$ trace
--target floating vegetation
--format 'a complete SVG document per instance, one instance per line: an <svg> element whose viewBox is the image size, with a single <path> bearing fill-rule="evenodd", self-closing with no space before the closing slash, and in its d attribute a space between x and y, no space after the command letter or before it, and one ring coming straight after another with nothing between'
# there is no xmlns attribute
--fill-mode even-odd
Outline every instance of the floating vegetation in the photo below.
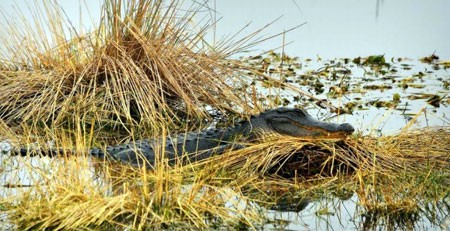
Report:
<svg viewBox="0 0 450 231"><path fill-rule="evenodd" d="M374 56L370 56L366 58L362 64L363 65L381 65L379 66L386 65L390 65L388 64L387 64L385 59L384 56L385 55L376 55Z"/></svg>
<svg viewBox="0 0 450 231"><path fill-rule="evenodd" d="M439 60L439 57L433 53L432 55L425 57L420 58L420 61L424 63L428 63L429 64L434 63Z"/></svg>
<svg viewBox="0 0 450 231"><path fill-rule="evenodd" d="M362 229L414 227L424 217L433 224L442 225L449 216L450 160L450 130L448 126L411 131L420 115L437 116L429 107L443 115L438 118L448 125L444 110L449 104L447 62L440 61L435 54L421 59L421 63L405 58L386 59L384 55L326 60L294 57L275 50L237 60L229 58L261 40L253 40L253 33L233 43L218 42L216 47L206 42L204 35L216 22L193 26L192 19L199 8L179 11L179 1L165 5L160 0L118 1L105 2L100 29L84 35L69 30L76 37L65 37L60 8L49 5L37 11L52 16L48 26L56 43L52 46L39 31L45 31L45 26L38 23L37 31L16 27L1 38L6 47L0 66L0 127L2 139L21 144L52 142L54 147L75 149L74 154L53 159L34 157L1 157L2 194L0 205L4 221L16 229L87 230L211 229L262 229L268 224L288 225L286 220L268 218L269 212L276 209L284 211L313 209L317 219L338 214L341 209L323 201L331 197L344 201L354 200L355 212L351 220L362 223ZM354 117L369 117L369 125L377 124L370 115L359 112L398 112L407 122L396 135L379 135L377 126L368 132L359 126L357 133L344 139L299 139L282 137L253 144L192 164L170 166L165 159L159 160L157 170L137 168L85 157L88 147L115 143L179 131L189 131L209 126L224 127L237 119L261 110L278 106L303 107L315 112L314 117L327 117L353 113ZM412 101L426 106L411 109ZM28 33L32 38L22 40Z"/></svg>
<svg viewBox="0 0 450 231"><path fill-rule="evenodd" d="M442 61L437 64L440 65L444 67L445 69L450 68L450 61Z"/></svg>
<svg viewBox="0 0 450 231"><path fill-rule="evenodd" d="M437 95L433 95L427 100L427 104L428 102L429 104L434 106L435 107L440 107L441 100L445 97L441 97Z"/></svg>
<svg viewBox="0 0 450 231"><path fill-rule="evenodd" d="M381 90L390 89L394 88L390 85L367 85L362 87L365 89L376 90Z"/></svg>
<svg viewBox="0 0 450 231"><path fill-rule="evenodd" d="M398 105L398 101L387 101L377 100L375 101L371 101L366 103L366 106L374 106L378 108L383 108L381 107L388 108L394 108Z"/></svg>
<svg viewBox="0 0 450 231"><path fill-rule="evenodd" d="M355 58L351 63L349 58L330 60L320 60L315 64L316 68L311 64L312 59L293 59L288 56L291 63L288 65L280 61L281 55L271 52L257 57L243 58L243 61L249 63L254 67L272 69L270 73L273 79L256 80L256 83L263 82L255 86L270 89L277 89L284 83L288 83L299 86L315 95L315 100L331 99L345 99L343 103L347 109L354 110L368 110L363 105L379 108L393 108L400 102L406 102L409 100L423 99L425 103L430 96L419 97L417 92L411 91L414 89L425 89L431 87L437 88L441 87L445 91L448 86L447 81L442 78L433 78L429 75L436 74L432 71L426 71L427 67L417 69L417 64L407 63L412 61L404 58L390 59L394 63L390 63L381 55L377 55L366 57L361 57ZM348 99L355 98L360 98L371 91L380 91L384 93L377 98L370 98L364 97L365 102L353 102ZM295 94L288 94L288 97L283 96L286 102L299 102L298 98ZM411 74L403 73L406 77L390 74L397 73L398 68ZM395 88L399 88L403 89L403 94L392 92ZM370 71L365 68L366 66L370 67ZM283 73L291 73L288 75L283 75ZM289 68L292 72L285 71ZM283 90L290 90L283 87ZM278 100L277 105L281 105ZM292 99L288 99L291 95ZM318 98L322 95L322 99Z"/></svg>
<svg viewBox="0 0 450 231"><path fill-rule="evenodd" d="M419 209L423 203L437 203L448 193L450 168L449 152L450 130L446 128L437 131L429 130L378 138L355 136L345 140L324 140L318 141L294 138L279 139L250 146L241 150L234 151L186 166L164 167L155 171L107 164L91 177L82 177L80 170L90 172L88 165L79 165L88 162L82 155L77 161L69 159L53 165L52 173L42 172L38 174L48 179L47 184L37 184L33 187L39 192L46 192L44 197L33 193L33 189L14 196L16 203L0 201L12 222L24 229L40 229L52 227L56 229L120 227L133 229L191 227L202 228L243 226L249 228L263 226L264 210L285 204L288 198L307 198L291 205L305 208L307 203L331 193L342 198L347 198L356 193L365 212L361 215L374 224L385 217L402 217L414 224L415 219L406 219L411 216L416 217L425 212ZM317 215L322 215L328 209L324 208ZM24 159L20 162L26 163L30 159ZM29 171L40 171L30 167Z"/></svg>

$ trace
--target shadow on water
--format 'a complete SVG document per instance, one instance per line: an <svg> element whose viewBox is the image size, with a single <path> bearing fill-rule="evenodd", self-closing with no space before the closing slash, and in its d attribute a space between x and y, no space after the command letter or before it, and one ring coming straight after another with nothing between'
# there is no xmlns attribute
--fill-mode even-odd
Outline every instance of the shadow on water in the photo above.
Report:
<svg viewBox="0 0 450 231"><path fill-rule="evenodd" d="M328 60L296 59L272 52L265 56L248 58L248 65L260 66L261 72L274 77L284 83L289 83L322 100L313 101L295 92L284 88L269 78L259 78L252 82L265 93L259 100L264 107L285 106L308 108L313 116L336 122L349 122L354 124L360 134L379 136L399 131L413 122L411 128L418 128L448 125L449 85L448 76L448 65L440 64L434 54L419 61L402 58L392 58L388 60L382 55ZM343 230L352 229L365 230L384 229L391 230L404 229L408 230L413 229L421 230L438 229L448 230L450 226L450 203L448 194L436 202L429 202L418 198L418 207L411 210L398 210L398 207L390 207L382 202L372 204L368 204L357 195L357 188L343 190L324 192L321 197L311 197L307 195L287 195L266 211L268 222L261 228L265 229L312 230ZM3 185L0 195L11 195L27 189L16 187L4 187L11 182L19 182L23 186L35 181L39 176L21 172L13 174L13 179L7 179L4 174L23 168L20 162L15 162L9 166L2 166L1 172ZM339 108L354 114L331 118L321 103L330 102ZM289 160L290 168L301 170L303 166L294 165L303 162L299 159ZM35 168L51 172L52 165L37 163ZM375 16L378 20L383 0L377 0ZM315 150L311 149L307 156L312 159ZM313 166L309 169L318 169L322 166ZM300 172L313 175L318 172ZM292 177L287 170L285 177ZM5 220L0 214L0 221ZM348 173L347 169L340 170Z"/></svg>
<svg viewBox="0 0 450 231"><path fill-rule="evenodd" d="M391 211L369 211L361 206L361 202L356 195L351 195L350 198L329 197L319 198L314 200L310 199L299 198L298 201L287 200L269 210L268 215L271 219L265 227L270 230L272 229L281 230L382 230L448 230L450 227L450 202L446 199L442 199L435 204L431 203L424 204L417 212Z"/></svg>
<svg viewBox="0 0 450 231"><path fill-rule="evenodd" d="M450 200L448 192L444 195L439 194L438 199L433 192L434 188L429 188L431 195L413 194L384 195L383 191L374 186L373 191L369 197L371 201L367 201L367 196L364 192L359 190L357 185L348 184L344 182L351 182L354 174L349 172L347 168L340 168L330 175L323 177L337 176L341 174L344 179L337 177L323 183L333 185L328 189L311 194L307 192L312 188L299 189L298 192L286 193L266 212L270 220L264 228L279 230L404 230L448 230L450 226ZM285 167L275 167L285 177L292 178L292 165L289 165L290 161L285 161ZM312 176L323 175L312 167L313 171L302 171L299 176ZM323 172L330 172L331 166L322 166ZM396 176L392 183L402 183L402 179ZM296 157L289 157L293 159L302 162ZM441 184L449 184L445 179ZM308 153L304 156L315 155L312 153ZM342 182L334 185L333 181ZM306 148L313 151L315 148ZM386 185L380 187L390 187ZM379 181L383 181L380 177Z"/></svg>
<svg viewBox="0 0 450 231"><path fill-rule="evenodd" d="M450 201L448 196L435 202L427 202L419 203L419 207L415 210L409 211L387 206L384 203L380 202L379 206L364 206L364 201L360 200L355 188L347 188L343 187L335 190L325 191L322 193L314 193L314 197L311 197L301 189L296 193L291 194L287 193L283 196L278 195L277 203L264 210L266 220L262 226L255 227L262 230L440 230L438 229L447 230L450 226ZM0 190L2 196L33 191L33 187L20 188L8 187L2 187ZM6 229L13 229L14 225L9 223L6 214L0 213L1 228ZM23 183L27 183L27 178L33 178L32 181L38 180L38 175L30 176L23 172L16 174ZM43 170L47 166L54 166L64 164L64 162L54 161L50 162L45 160L39 165ZM99 178L92 173L93 169L89 169L83 175L96 180L99 184L103 184ZM242 201L229 201L230 206L244 205L248 202ZM189 187L188 185L185 192L189 194ZM233 196L233 191L230 187L229 192ZM232 200L238 199L231 196ZM211 222L215 222L214 217ZM245 206L239 209L245 209ZM418 198L419 201L424 199Z"/></svg>
<svg viewBox="0 0 450 231"><path fill-rule="evenodd" d="M353 112L353 116L345 116L345 121L354 124L359 133L371 135L378 135L374 130L389 134L400 130L411 121L405 117L415 118L412 128L419 128L446 125L445 118L448 114L448 85L446 85L447 67L434 63L426 63L399 59L388 62L380 57L370 58L340 59L315 62L308 60L285 62L287 72L280 73L276 67L279 54L272 53L265 57L258 57L269 63L266 72L275 75L280 74L284 82L294 84L334 105ZM267 220L261 229L316 230L345 230L349 229L368 230L384 229L389 230L405 229L410 230L449 229L450 204L448 194L434 203L422 198L400 198L395 207L390 207L385 198L376 191L373 196L373 202L369 203L360 199L357 188L353 187L315 193L311 196L307 193L308 189L276 196L281 199L264 213ZM321 163L326 160L310 160L325 157L317 154L325 151L313 146L305 146L301 155L291 155L283 169L276 165L273 172L284 178L289 178L313 176L322 173L330 173L324 177L330 178L341 173L348 176L354 174L352 166L347 164L337 169L332 165L304 166L306 162ZM28 161L14 161L14 158L7 159L2 155L2 165L1 180L4 184L0 191L2 195L10 195L32 189L32 187L23 188L18 186L39 182L39 175L34 172L24 172L24 163L29 163L35 170L52 172L53 167L59 165L58 161L43 159L43 162L32 158ZM277 96L269 89L279 87L269 79L260 79L255 84L273 94L267 96L277 106L298 106L306 108L316 117L327 117L320 106L287 90ZM100 182L89 166L86 174L80 174ZM401 205L409 200L417 201L417 206ZM331 121L342 122L342 116L331 118ZM261 63L250 57L249 64ZM345 148L345 143L338 143L336 147ZM6 150L11 148L2 144L1 149ZM436 103L430 99L436 99L436 95L440 97ZM377 119L386 122L374 124ZM4 187L8 184L16 187ZM400 94L397 99L394 94ZM420 113L425 108L426 113ZM291 174L294 168L296 174ZM387 117L386 112L390 113Z"/></svg>

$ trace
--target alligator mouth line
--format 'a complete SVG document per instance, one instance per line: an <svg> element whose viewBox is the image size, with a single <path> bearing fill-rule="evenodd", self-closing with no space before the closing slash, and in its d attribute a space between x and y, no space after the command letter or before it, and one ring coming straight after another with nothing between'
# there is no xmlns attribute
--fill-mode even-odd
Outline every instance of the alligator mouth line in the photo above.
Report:
<svg viewBox="0 0 450 231"><path fill-rule="evenodd" d="M342 139L353 133L353 131L347 131L343 130L331 131L324 128L319 127L315 126L311 126L303 125L297 122L293 121L294 125L300 128L311 132L311 134L303 136L300 138L315 139ZM318 132L315 134L313 133Z"/></svg>

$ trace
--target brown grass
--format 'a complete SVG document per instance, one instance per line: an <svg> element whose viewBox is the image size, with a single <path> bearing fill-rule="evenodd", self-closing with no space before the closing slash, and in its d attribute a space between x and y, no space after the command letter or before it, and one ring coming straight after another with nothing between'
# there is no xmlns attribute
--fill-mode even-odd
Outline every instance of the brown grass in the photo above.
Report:
<svg viewBox="0 0 450 231"><path fill-rule="evenodd" d="M107 138L116 139L108 144L122 140L156 136L167 132L193 130L203 126L208 119L207 106L226 112L240 111L252 115L259 106L256 99L259 94L256 89L249 86L249 73L257 74L261 72L227 58L258 41L254 33L230 43L207 44L203 36L215 23L203 25L192 23L198 8L178 12L179 1L174 1L167 8L159 0L121 1L106 2L99 29L84 34L74 30L70 23L63 21L63 12L54 5L45 3L38 11L33 25L11 18L6 20L11 27L9 33L0 37L0 41L6 45L0 66L0 130L4 138L25 143L54 141L56 147L76 147L77 155L54 159L8 158L3 160L0 170L12 182L4 182L11 194L0 199L0 208L19 229L128 229L137 230L167 228L255 228L264 223L264 210L287 198L317 198L331 194L344 195L355 192L367 214L386 215L417 214L422 203L434 203L449 194L449 129L420 131L416 133L403 132L395 136L378 138L355 136L342 140L311 140L287 138L266 141L186 166L170 166L164 161L159 162L157 170L135 169L115 163L104 163L100 160L92 160L84 155L89 146L97 146ZM21 183L21 169L33 175L27 187L13 187L16 180ZM286 84L277 81L277 86L301 92ZM53 32L49 40L45 31Z"/></svg>
<svg viewBox="0 0 450 231"><path fill-rule="evenodd" d="M53 173L37 171L46 184L39 184L12 197L5 198L1 202L11 221L23 229L40 229L44 228L63 229L96 229L102 227L128 227L135 229L170 227L175 228L209 228L218 226L235 227L241 226L254 227L263 224L264 216L263 210L290 198L317 198L331 193L345 196L349 192L356 192L366 213L378 217L395 215L403 219L407 216L417 216L423 203L438 201L448 193L449 158L448 154L449 128L436 131L429 130L376 139L368 137L351 137L343 141L332 140L314 141L289 138L268 141L189 165L171 167L162 161L157 171L131 168L113 163L101 163L94 171L86 157L74 157L61 161L55 161L51 168ZM37 172L33 166L29 165L29 171ZM24 159L19 161L26 163L31 159Z"/></svg>
<svg viewBox="0 0 450 231"><path fill-rule="evenodd" d="M84 34L77 31L64 19L63 12L54 4L37 5L36 21L32 24L4 16L10 32L0 38L6 48L3 52L3 61L0 65L0 116L7 124L22 123L32 123L35 129L42 131L43 124L53 127L73 127L78 121L74 121L74 115L78 115L83 124L92 126L95 132L121 129L138 136L145 130L146 135L159 134L163 126L176 129L187 121L192 129L199 125L197 122L209 117L206 106L222 111L249 110L250 98L246 90L235 90L244 87L249 83L248 67L242 69L238 63L227 58L256 42L256 32L240 38L233 37L227 42L219 41L215 44L206 43L205 34L212 29L215 22L208 22L204 24L194 24L195 18L200 6L193 5L189 10L179 10L181 4L174 0L168 7L159 0L122 1L106 1L101 17L100 26L97 30Z"/></svg>

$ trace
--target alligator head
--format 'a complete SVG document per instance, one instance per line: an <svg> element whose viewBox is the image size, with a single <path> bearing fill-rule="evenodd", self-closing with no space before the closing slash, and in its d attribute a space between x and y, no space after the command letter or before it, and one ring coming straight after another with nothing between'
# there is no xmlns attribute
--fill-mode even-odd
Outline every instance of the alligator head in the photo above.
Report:
<svg viewBox="0 0 450 231"><path fill-rule="evenodd" d="M142 166L144 158L146 164L153 166L160 152L155 151L155 147L160 146L165 142L163 150L165 155L164 158L168 158L170 163L174 163L177 158L181 157L185 152L189 158L189 162L196 161L207 158L214 154L219 154L228 148L240 148L244 146L235 143L236 139L240 138L244 141L256 141L260 138L265 139L275 137L281 135L297 137L314 138L343 138L353 132L354 128L349 123L339 124L328 123L317 120L312 117L304 110L295 108L276 108L251 117L248 121L239 122L236 126L223 129L210 129L198 132L183 133L171 135L163 139L159 138L155 139L147 139L113 146L109 146L104 149L94 148L89 151L90 155L95 157L102 158L106 155L123 162L136 166ZM63 150L51 150L47 153L40 151L41 154L48 154L63 153ZM29 150L23 147L19 152L20 155L28 155ZM137 157L142 155L143 159Z"/></svg>
<svg viewBox="0 0 450 231"><path fill-rule="evenodd" d="M252 116L250 123L251 129L256 130L251 132L257 134L255 135L264 137L272 134L275 135L284 135L296 137L315 138L342 138L354 132L354 128L348 123L338 124L323 122L316 119L309 115L305 110L297 108L278 108L264 112L257 116ZM274 134L275 131L278 134Z"/></svg>

